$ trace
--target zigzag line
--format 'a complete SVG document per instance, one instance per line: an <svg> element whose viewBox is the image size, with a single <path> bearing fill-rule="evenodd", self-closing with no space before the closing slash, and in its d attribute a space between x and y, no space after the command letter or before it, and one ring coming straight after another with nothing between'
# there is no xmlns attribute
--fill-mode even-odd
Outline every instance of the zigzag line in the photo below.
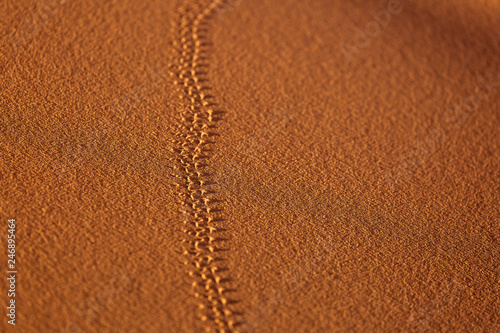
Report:
<svg viewBox="0 0 500 333"><path fill-rule="evenodd" d="M212 96L206 94L210 88L204 85L206 73L202 69L208 67L206 52L207 48L206 34L208 19L225 3L219 1L198 1L184 2L178 9L178 20L175 33L178 37L174 44L177 53L172 72L179 94L180 118L176 133L178 139L174 141L176 145L178 178L177 189L184 219L183 255L186 257L184 262L189 268L189 274L193 279L192 285L194 297L199 298L199 317L205 324L206 331L235 332L239 324L236 320L237 314L231 310L232 301L227 296L232 290L227 286L229 281L222 273L227 270L220 266L222 259L218 254L221 249L218 245L222 239L216 236L221 230L217 225L220 220L216 215L214 191L210 189L211 184L209 175L204 172L203 160L207 158L206 146L214 143L209 140L213 133L217 119Z"/></svg>

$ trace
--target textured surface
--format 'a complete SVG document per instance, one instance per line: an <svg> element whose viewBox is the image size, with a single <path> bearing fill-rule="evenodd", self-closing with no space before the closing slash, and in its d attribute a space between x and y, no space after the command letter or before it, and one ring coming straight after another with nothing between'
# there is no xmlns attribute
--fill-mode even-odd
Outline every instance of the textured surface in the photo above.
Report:
<svg viewBox="0 0 500 333"><path fill-rule="evenodd" d="M499 156L500 100L500 2L492 0L414 1L241 0L210 7L211 1L78 1L70 0L18 1L5 0L0 3L0 164L0 217L17 219L18 265L17 327L9 327L4 315L0 331L41 332L196 332L221 328L249 332L500 332ZM5 310L7 284L2 277L0 304ZM0 246L7 248L4 234Z"/></svg>

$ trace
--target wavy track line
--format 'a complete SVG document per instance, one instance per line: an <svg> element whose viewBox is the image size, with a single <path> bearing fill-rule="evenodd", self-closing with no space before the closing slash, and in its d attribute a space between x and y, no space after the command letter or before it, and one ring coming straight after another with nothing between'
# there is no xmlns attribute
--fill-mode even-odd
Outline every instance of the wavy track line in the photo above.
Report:
<svg viewBox="0 0 500 333"><path fill-rule="evenodd" d="M179 122L176 133L178 139L174 141L176 145L178 178L177 189L184 219L183 255L186 257L184 262L189 268L189 274L193 279L192 286L194 296L199 299L198 316L204 323L206 331L235 332L239 324L236 320L237 315L231 308L232 301L227 297L233 290L228 287L229 280L224 274L227 270L221 266L221 238L216 236L223 231L217 225L220 220L217 216L215 193L211 188L210 176L204 172L203 160L207 158L207 146L215 142L209 140L213 135L213 130L218 119L214 110L213 97L207 94L210 89L206 84L206 69L208 65L206 52L208 44L206 36L208 20L225 2L221 0L209 1L184 1L177 10L176 40L173 45L177 53L172 73L179 91Z"/></svg>

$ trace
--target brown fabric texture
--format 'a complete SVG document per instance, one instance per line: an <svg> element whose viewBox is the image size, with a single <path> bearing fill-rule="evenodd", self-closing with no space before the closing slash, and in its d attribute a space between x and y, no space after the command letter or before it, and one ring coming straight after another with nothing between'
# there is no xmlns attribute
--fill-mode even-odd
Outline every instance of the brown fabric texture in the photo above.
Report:
<svg viewBox="0 0 500 333"><path fill-rule="evenodd" d="M2 225L1 332L500 332L499 155L500 101L500 2L493 0L372 0L368 1L228 0L126 0L122 1L30 0L0 2L0 216ZM7 220L16 220L16 326L8 323L9 290Z"/></svg>

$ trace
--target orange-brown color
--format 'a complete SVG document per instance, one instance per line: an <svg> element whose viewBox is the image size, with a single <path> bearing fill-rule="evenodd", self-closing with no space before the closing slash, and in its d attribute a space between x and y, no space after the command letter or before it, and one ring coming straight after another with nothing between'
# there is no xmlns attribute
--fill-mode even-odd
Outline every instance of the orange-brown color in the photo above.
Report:
<svg viewBox="0 0 500 333"><path fill-rule="evenodd" d="M500 235L499 218L500 2L492 0L431 0L311 1L281 0L227 1L214 7L195 24L196 18L212 1L79 1L67 0L1 2L0 85L0 216L4 224L0 247L6 249L7 218L16 218L18 247L17 316L15 329L2 314L1 332L198 332L218 329L246 332L496 332L500 331ZM7 281L0 278L0 304L5 310ZM6 255L0 267L5 271Z"/></svg>

